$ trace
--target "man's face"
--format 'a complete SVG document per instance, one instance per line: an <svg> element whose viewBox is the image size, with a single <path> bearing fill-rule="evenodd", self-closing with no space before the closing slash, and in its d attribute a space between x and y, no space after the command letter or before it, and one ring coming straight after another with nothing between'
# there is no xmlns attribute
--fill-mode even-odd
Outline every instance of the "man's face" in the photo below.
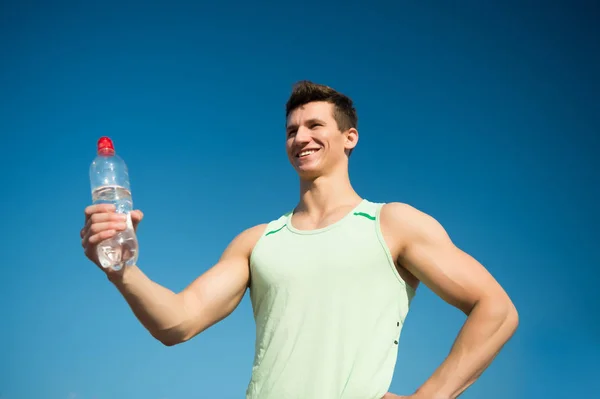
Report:
<svg viewBox="0 0 600 399"><path fill-rule="evenodd" d="M286 135L287 135L286 146L288 158L300 177L307 178L314 178L324 174L338 166L340 162L347 162L347 156L345 151L354 148L358 138L358 134L354 128L345 132L341 132L333 115L334 105L327 102L311 102L292 111L287 118Z"/></svg>

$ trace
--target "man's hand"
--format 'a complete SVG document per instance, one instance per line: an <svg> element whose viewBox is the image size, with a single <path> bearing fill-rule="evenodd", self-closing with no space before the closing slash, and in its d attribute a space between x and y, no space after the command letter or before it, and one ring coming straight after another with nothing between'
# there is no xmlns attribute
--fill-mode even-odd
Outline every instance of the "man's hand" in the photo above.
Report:
<svg viewBox="0 0 600 399"><path fill-rule="evenodd" d="M97 250L97 245L101 242L116 235L117 233L126 229L126 214L116 213L114 205L106 204L98 204L86 207L84 226L80 232L81 244L84 249L85 255L89 259L105 272L109 272L111 270L102 268L98 259ZM131 216L134 229L137 231L137 227L143 218L143 214L140 210L131 211Z"/></svg>

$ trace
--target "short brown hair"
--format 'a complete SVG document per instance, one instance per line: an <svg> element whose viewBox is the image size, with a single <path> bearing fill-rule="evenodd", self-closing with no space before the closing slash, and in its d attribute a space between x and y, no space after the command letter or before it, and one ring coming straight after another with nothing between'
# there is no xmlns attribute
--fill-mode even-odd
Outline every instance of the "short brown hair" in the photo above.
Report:
<svg viewBox="0 0 600 399"><path fill-rule="evenodd" d="M322 101L330 103L334 105L334 112L333 116L338 126L339 130L345 131L351 128L357 128L358 120L357 113L353 105L353 101L347 96L339 92L328 86L317 84L307 80L303 80L294 84L291 94L286 104L286 118L297 108L311 102Z"/></svg>

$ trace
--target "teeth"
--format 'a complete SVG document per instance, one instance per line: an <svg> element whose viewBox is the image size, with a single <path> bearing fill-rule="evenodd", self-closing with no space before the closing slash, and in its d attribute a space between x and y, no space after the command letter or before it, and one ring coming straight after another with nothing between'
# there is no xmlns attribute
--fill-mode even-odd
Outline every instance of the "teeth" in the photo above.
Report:
<svg viewBox="0 0 600 399"><path fill-rule="evenodd" d="M317 151L318 150L305 150L307 151L303 151L298 155L301 157L312 154L313 153Z"/></svg>

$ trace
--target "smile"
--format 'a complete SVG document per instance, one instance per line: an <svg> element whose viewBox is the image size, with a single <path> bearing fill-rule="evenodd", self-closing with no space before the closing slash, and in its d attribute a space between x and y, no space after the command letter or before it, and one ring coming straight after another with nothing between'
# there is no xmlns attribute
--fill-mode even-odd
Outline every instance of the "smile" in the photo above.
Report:
<svg viewBox="0 0 600 399"><path fill-rule="evenodd" d="M305 149L307 150L303 150L296 155L296 157L301 158L308 156L320 150L318 149Z"/></svg>

